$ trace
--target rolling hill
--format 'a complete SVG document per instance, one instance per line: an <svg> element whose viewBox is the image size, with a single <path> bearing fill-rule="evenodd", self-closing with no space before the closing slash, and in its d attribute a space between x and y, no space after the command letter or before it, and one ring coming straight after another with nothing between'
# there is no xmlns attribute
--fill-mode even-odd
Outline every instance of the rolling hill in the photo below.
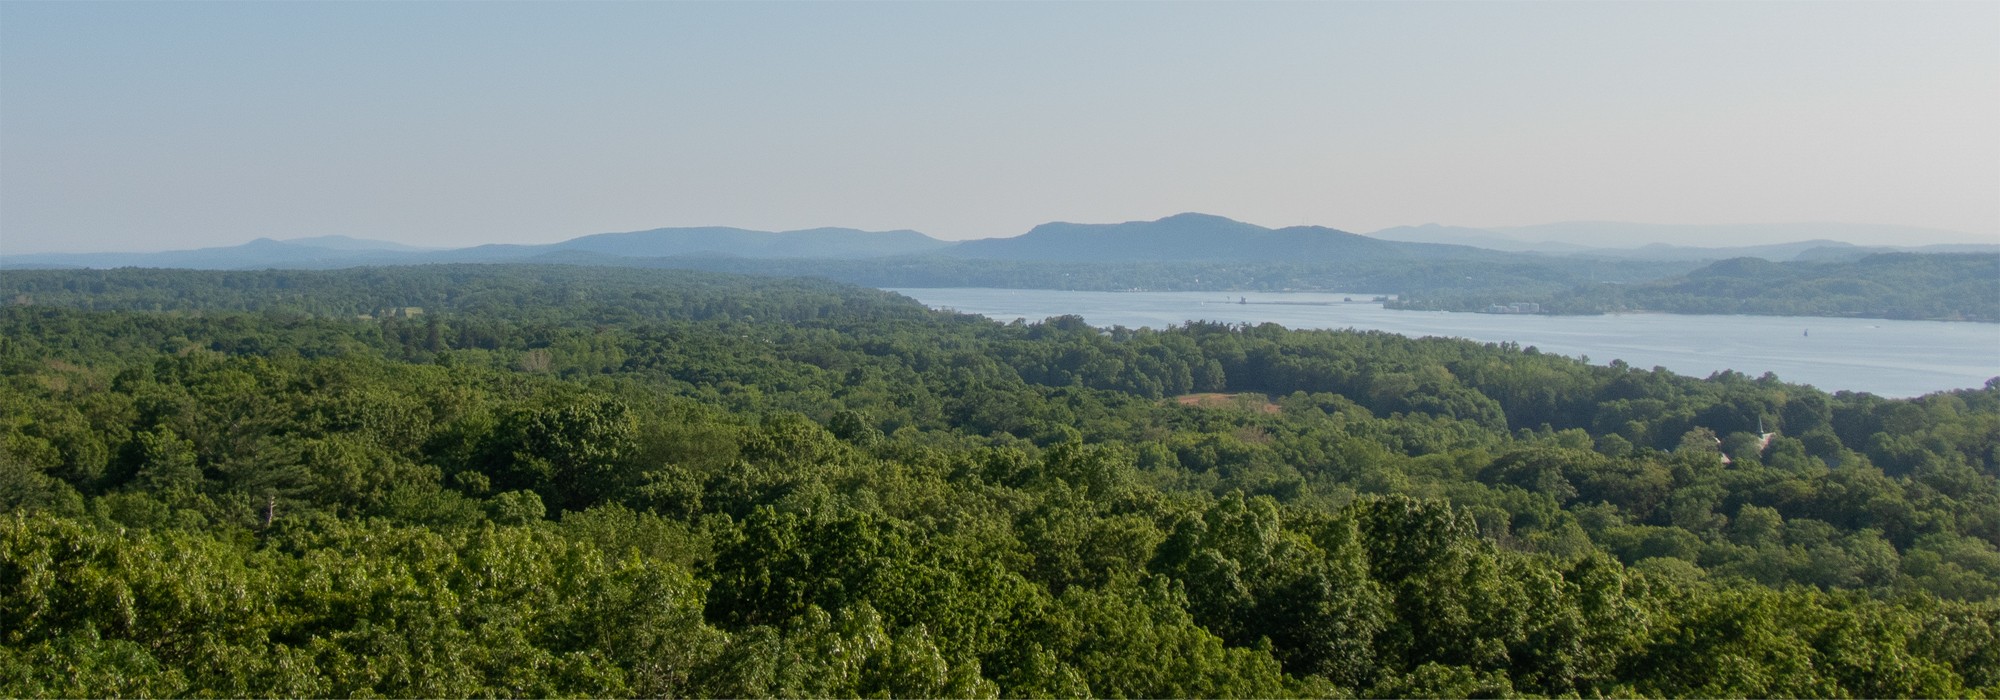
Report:
<svg viewBox="0 0 2000 700"><path fill-rule="evenodd" d="M1272 229L1207 214L1184 213L1152 221L1137 221L1114 224L1080 224L1063 222L1043 224L1020 236L966 241L942 252L955 257L1030 261L1121 262L1196 261L1209 262L1324 262L1390 259L1466 259L1507 257L1500 253L1463 246L1387 241L1319 226L1300 226Z"/></svg>

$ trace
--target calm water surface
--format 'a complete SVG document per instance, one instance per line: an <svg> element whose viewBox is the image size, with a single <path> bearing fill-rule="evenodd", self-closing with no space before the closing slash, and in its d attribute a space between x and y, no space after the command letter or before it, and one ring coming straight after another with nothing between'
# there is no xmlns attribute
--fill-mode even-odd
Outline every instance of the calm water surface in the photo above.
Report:
<svg viewBox="0 0 2000 700"><path fill-rule="evenodd" d="M1298 329L1341 328L1387 331L1413 337L1458 337L1484 342L1510 341L1603 364L1617 358L1642 369L1660 366L1681 374L1703 376L1729 368L1755 377L1769 371L1786 381L1809 384L1828 391L1851 390L1901 398L1942 390L1977 387L2000 373L2000 324L1796 317L1624 314L1597 316L1505 315L1389 310L1368 301L1377 295L1355 293L1087 292L974 288L891 289L935 308L948 308L1006 321L1074 314L1097 326L1162 327L1195 320L1241 323L1271 322Z"/></svg>

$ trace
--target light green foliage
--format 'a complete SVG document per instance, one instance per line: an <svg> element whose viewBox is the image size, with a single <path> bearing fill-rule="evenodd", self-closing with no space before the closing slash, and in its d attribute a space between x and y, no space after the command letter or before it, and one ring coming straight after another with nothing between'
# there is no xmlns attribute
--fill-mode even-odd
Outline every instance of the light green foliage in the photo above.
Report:
<svg viewBox="0 0 2000 700"><path fill-rule="evenodd" d="M0 292L67 304L0 308L0 696L1231 696L2000 696L2000 383L1900 402L1724 373L1702 380L1461 341L1198 323L1164 330L1094 329L1074 317L1011 325L929 310L885 293L822 282L584 268L478 266L323 272L0 272ZM355 319L364 310L424 306L424 318ZM1761 424L1780 433L1763 449L1749 436Z"/></svg>
<svg viewBox="0 0 2000 700"><path fill-rule="evenodd" d="M96 693L149 694L140 683L150 667L168 693L451 696L491 694L540 696L612 692L649 694L682 692L693 664L709 655L722 636L701 623L701 586L683 569L656 561L612 558L592 548L526 529L488 529L442 534L416 529L325 520L277 529L266 546L252 549L199 534L96 532L63 520L15 515L0 525L0 576L10 593L0 611L14 663L6 667L8 688L30 694ZM118 669L66 679L49 677L31 660L51 656L79 655L86 668Z"/></svg>
<svg viewBox="0 0 2000 700"><path fill-rule="evenodd" d="M699 669L695 692L712 697L920 697L997 698L999 686L981 676L977 661L964 660L954 663L944 657L923 626L913 626L892 633L881 615L866 603L849 607L835 617L813 606L787 628L754 627L738 635L718 656Z"/></svg>

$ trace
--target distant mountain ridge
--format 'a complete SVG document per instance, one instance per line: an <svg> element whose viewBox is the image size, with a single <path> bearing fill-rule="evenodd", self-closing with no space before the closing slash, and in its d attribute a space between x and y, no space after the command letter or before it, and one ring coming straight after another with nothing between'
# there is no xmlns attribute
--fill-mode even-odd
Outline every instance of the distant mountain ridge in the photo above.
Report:
<svg viewBox="0 0 2000 700"><path fill-rule="evenodd" d="M1402 226L1379 230L1366 235L1370 237L1391 241L1453 245L1461 245L1510 252L1533 253L1563 253L1589 250L1587 246L1539 241L1523 240L1485 229L1442 225L1431 223L1415 226Z"/></svg>
<svg viewBox="0 0 2000 700"><path fill-rule="evenodd" d="M409 255L421 254L423 249L382 241L367 241L342 237L322 237L289 241L260 238L235 246L143 253L59 253L7 256L0 261L9 267L69 267L92 268L141 267L212 269L244 269L270 267L313 267L367 264L372 261L386 261ZM358 247L378 243L384 248Z"/></svg>
<svg viewBox="0 0 2000 700"><path fill-rule="evenodd" d="M97 253L8 255L0 263L7 267L36 268L59 267L180 267L204 269L315 268L379 265L479 262L546 262L569 259L661 258L683 256L848 259L917 254L953 245L910 230L875 232L841 228L820 228L794 231L772 232L723 227L687 227L587 235L552 244L530 245L493 244L454 249L426 249L397 243L332 236L281 241L262 238L237 246L151 253Z"/></svg>
<svg viewBox="0 0 2000 700"><path fill-rule="evenodd" d="M331 250L368 251L419 251L438 250L438 248L420 247L390 241L363 239L342 235L327 235L314 237L287 239L279 242Z"/></svg>
<svg viewBox="0 0 2000 700"><path fill-rule="evenodd" d="M1781 225L1704 227L1577 222L1528 227L1485 229L1431 224L1384 229L1365 235L1319 226L1266 227L1208 214L1184 213L1155 220L1102 224L1047 222L1019 236L948 242L912 230L866 231L841 227L774 232L727 227L682 227L587 235L545 245L494 244L452 249L427 249L398 243L332 236L277 240L262 238L237 246L145 253L56 253L0 256L0 267L21 268L138 266L216 269L311 268L470 262L561 262L575 264L624 264L637 260L684 258L737 258L749 260L858 260L939 256L968 260L1093 263L1363 263L1371 261L1486 261L1529 264L1552 257L1617 260L1706 261L1751 256L1779 262L1798 260L1854 260L1880 252L2000 252L2000 245L1952 244L1913 247L1865 246L1821 238L1766 245L1704 248L1656 242L1641 247L1599 248L1568 242L1527 239L1537 235L1606 236L1621 230L1657 236L1694 231L1854 231L1929 231L1896 227Z"/></svg>
<svg viewBox="0 0 2000 700"><path fill-rule="evenodd" d="M728 227L697 227L693 228L665 228L633 232L593 234L546 246L526 246L527 249L578 251L629 257L667 257L693 255L733 256L755 258L857 258L918 253L947 247L952 244L909 230L874 232L843 228L823 228L778 232L757 231Z"/></svg>
<svg viewBox="0 0 2000 700"><path fill-rule="evenodd" d="M1694 248L1723 248L1770 245L1817 239L1830 239L1864 247L1909 248L1909 241L1930 241L1978 244L2000 244L2000 239L1954 231L1914 226L1818 222L1735 224L1662 224L1598 221L1568 221L1515 227L1485 227L1488 231L1520 239L1563 243L1594 248L1636 247L1655 242Z"/></svg>
<svg viewBox="0 0 2000 700"><path fill-rule="evenodd" d="M969 258L1087 262L1140 261L1279 262L1428 257L1475 257L1487 252L1471 248L1392 242L1319 226L1301 226L1273 229L1206 214L1184 213L1152 221L1136 221L1113 224L1079 224L1062 222L1043 224L1020 236L966 241L945 251L946 255Z"/></svg>
<svg viewBox="0 0 2000 700"><path fill-rule="evenodd" d="M1752 257L1778 262L1798 260L1856 260L1873 254L1895 252L1932 253L2000 253L2000 242L1911 245L1860 245L1833 237L1847 235L1870 237L1929 237L1964 234L1913 227L1847 224L1791 224L1701 225L1637 224L1610 222L1564 222L1537 226L1481 228L1429 224L1382 229L1367 235L1385 240L1465 245L1508 252L1610 259L1694 261ZM1699 245L1685 241L1719 239L1732 241L1730 245ZM1759 242L1777 238L1783 242Z"/></svg>

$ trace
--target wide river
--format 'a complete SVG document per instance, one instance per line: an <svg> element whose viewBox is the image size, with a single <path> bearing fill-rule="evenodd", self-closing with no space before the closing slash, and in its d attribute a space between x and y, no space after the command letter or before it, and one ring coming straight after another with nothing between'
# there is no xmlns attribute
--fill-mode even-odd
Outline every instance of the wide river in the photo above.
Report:
<svg viewBox="0 0 2000 700"><path fill-rule="evenodd" d="M1639 368L1661 367L1698 378L1727 368L1755 377L1771 371L1784 381L1809 384L1826 391L1855 390L1891 397L1908 397L1941 390L1978 387L2000 373L2000 324L1805 317L1685 315L1648 313L1593 316L1507 315L1391 310L1367 301L1377 295L1357 293L1086 292L976 288L891 289L935 308L945 308L1006 321L1077 314L1093 325L1160 328L1193 320L1233 323L1275 323L1292 328L1381 330L1413 337L1458 337L1484 342L1511 341L1552 353L1584 357L1600 365L1617 358Z"/></svg>

